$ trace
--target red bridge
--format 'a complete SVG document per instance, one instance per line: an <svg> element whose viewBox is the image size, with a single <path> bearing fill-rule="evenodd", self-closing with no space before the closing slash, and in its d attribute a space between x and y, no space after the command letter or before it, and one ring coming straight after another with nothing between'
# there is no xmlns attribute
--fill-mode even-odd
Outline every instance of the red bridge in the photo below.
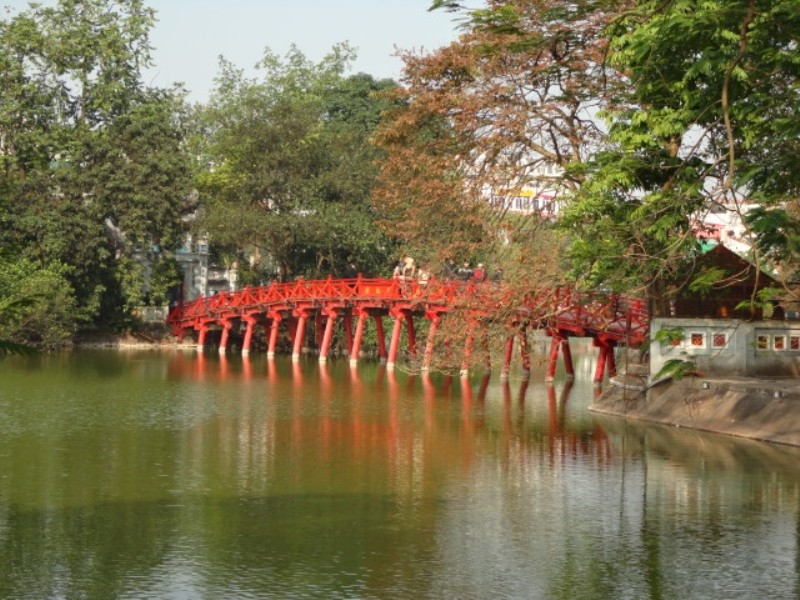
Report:
<svg viewBox="0 0 800 600"><path fill-rule="evenodd" d="M561 349L568 376L574 375L568 337L589 337L600 350L594 381L601 382L605 373L615 375L614 347L638 348L648 337L649 317L644 301L611 294L581 293L566 287L527 293L522 298L509 287L498 284L432 280L423 285L417 282L392 279L358 279L300 280L288 283L276 283L202 298L176 307L167 318L174 332L181 340L189 331L196 335L197 345L202 350L210 330L221 330L219 352L226 351L232 331L244 330L242 352L248 354L259 322L268 332L268 356L274 356L283 323L292 343L292 357L298 358L303 348L308 320L314 319L320 361L327 361L337 320L343 323L346 350L353 363L359 357L366 320L373 319L376 329L379 355L391 369L396 363L405 324L407 347L412 356L417 352L415 318L428 320L427 338L421 366L424 371L430 368L437 341L437 332L442 319L448 316L464 324L462 373L468 369L476 337L486 346L486 325L502 320L506 333L503 374L508 374L513 354L514 340L518 340L524 370L529 370L527 330L543 329L551 338L547 379L554 378L558 354ZM387 316L392 319L391 335L387 349L383 320Z"/></svg>

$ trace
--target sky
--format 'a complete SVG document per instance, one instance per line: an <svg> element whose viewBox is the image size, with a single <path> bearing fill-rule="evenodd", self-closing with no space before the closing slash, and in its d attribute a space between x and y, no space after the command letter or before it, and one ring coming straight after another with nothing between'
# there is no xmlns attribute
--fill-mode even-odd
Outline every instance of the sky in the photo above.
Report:
<svg viewBox="0 0 800 600"><path fill-rule="evenodd" d="M249 75L257 75L253 67L267 48L282 57L293 43L310 60L317 62L337 43L348 42L357 49L358 57L353 66L352 72L365 72L377 78L400 78L403 62L394 55L397 49L430 52L457 38L457 25L452 14L442 11L428 12L430 0L151 0L147 4L156 11L158 22L151 32L155 67L144 74L145 84L161 87L180 81L190 91L190 101L205 103L213 86L213 80L218 71L218 57L222 56ZM28 8L28 0L0 0L0 6L10 6L14 12ZM44 5L54 4L55 0L39 0Z"/></svg>

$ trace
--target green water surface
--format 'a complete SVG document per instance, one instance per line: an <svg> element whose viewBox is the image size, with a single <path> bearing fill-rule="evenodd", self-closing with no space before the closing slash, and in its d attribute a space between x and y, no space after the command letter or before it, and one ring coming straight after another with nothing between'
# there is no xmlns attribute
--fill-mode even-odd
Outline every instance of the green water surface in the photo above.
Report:
<svg viewBox="0 0 800 600"><path fill-rule="evenodd" d="M0 598L462 598L798 598L800 453L795 449L596 417L586 410L594 397L592 353L576 356L577 382L546 385L540 364L528 380L513 371L510 379L411 374L366 361L354 368L344 361L320 365L311 356L300 359L204 355L189 351L81 351L65 355L0 359Z"/></svg>

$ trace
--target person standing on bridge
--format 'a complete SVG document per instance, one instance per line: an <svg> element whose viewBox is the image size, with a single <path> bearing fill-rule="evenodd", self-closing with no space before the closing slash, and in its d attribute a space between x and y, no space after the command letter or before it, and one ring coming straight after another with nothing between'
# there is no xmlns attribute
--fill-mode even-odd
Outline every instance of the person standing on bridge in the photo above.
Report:
<svg viewBox="0 0 800 600"><path fill-rule="evenodd" d="M402 273L402 279L408 282L414 279L416 272L415 260L410 256L405 258Z"/></svg>
<svg viewBox="0 0 800 600"><path fill-rule="evenodd" d="M465 260L462 266L458 271L458 277L463 281L469 281L473 274L473 270L471 266L470 262Z"/></svg>
<svg viewBox="0 0 800 600"><path fill-rule="evenodd" d="M428 268L427 264L421 264L417 271L417 280L420 287L423 288L427 286L431 276L431 274Z"/></svg>
<svg viewBox="0 0 800 600"><path fill-rule="evenodd" d="M478 263L477 267L474 270L472 274L472 281L476 283L481 283L485 282L487 278L487 274L483 263Z"/></svg>
<svg viewBox="0 0 800 600"><path fill-rule="evenodd" d="M443 279L448 280L452 280L457 278L458 272L458 268L455 262L452 258L448 258L445 262L442 272Z"/></svg>
<svg viewBox="0 0 800 600"><path fill-rule="evenodd" d="M404 261L400 259L395 266L392 274L392 278L397 280L401 280L404 266Z"/></svg>

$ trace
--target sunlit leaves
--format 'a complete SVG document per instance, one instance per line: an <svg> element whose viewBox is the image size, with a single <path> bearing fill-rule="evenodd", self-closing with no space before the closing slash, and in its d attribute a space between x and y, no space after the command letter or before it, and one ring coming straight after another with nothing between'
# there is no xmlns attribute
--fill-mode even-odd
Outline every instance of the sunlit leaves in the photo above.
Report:
<svg viewBox="0 0 800 600"><path fill-rule="evenodd" d="M71 284L75 297L73 318L97 317L100 308L108 319L123 305L115 281L131 279L118 271L124 268L117 260L126 253L162 244L171 249L177 241L189 191L189 160L184 151L183 108L181 90L162 91L145 88L140 70L150 63L149 31L154 22L154 12L140 0L63 0L35 6L0 23L0 131L0 165L0 205L3 209L0 245L48 270L53 265L70 265L63 275ZM141 288L141 279L130 284Z"/></svg>
<svg viewBox="0 0 800 600"><path fill-rule="evenodd" d="M44 266L38 262L0 257L0 354L7 352L19 353L27 348L50 350L61 347L69 343L78 323L78 312L73 291L65 276L69 269L63 265Z"/></svg>
<svg viewBox="0 0 800 600"><path fill-rule="evenodd" d="M612 15L601 2L566 3L545 0L489 1L478 9L449 5L463 16L462 34L458 41L427 56L405 53L403 108L390 114L375 139L387 150L388 159L382 166L381 184L376 191L376 208L386 216L386 231L404 243L411 251L459 258L504 251L502 246L518 225L531 231L547 229L538 213L526 223L509 222L502 211L487 211L487 193L524 188L558 193L561 198L580 185L585 171L572 166L595 152L605 135L594 116L610 83L604 78L605 40L602 33ZM527 258L535 263L539 249L534 246ZM552 245L541 244L541 253L551 252Z"/></svg>
<svg viewBox="0 0 800 600"><path fill-rule="evenodd" d="M568 222L580 236L598 235L596 195L604 199L610 187L622 203L638 207L617 220L620 212L606 211L609 227L601 234L628 248L629 263L615 269L616 256L603 256L607 242L598 245L593 271L607 261L606 275L628 279L632 261L638 264L642 283L654 290L679 289L690 272L680 268L694 252L693 220L723 200L750 196L752 202L783 202L799 191L783 157L797 153L797 106L798 16L797 4L778 0L770 2L677 0L668 2L641 1L610 30L610 62L631 81L629 93L620 95L604 115L610 121L609 149L595 157L586 169L586 181L568 212ZM750 225L762 227L759 235L763 248L772 248L772 256L788 257L789 245L776 220L754 215ZM584 250L579 264L585 264L590 251ZM775 51L792 49L788 54Z"/></svg>
<svg viewBox="0 0 800 600"><path fill-rule="evenodd" d="M377 81L369 75L343 76L356 54L347 44L336 45L318 64L308 60L295 46L282 58L266 50L260 64L262 79L246 79L242 72L224 61L210 107L201 115L210 134L204 151L208 164L207 172L199 173L198 180L206 215L201 225L209 234L214 245L245 261L251 256L269 257L277 264L280 277L322 275L341 272L349 261L355 261L366 272L376 272L382 268L388 245L373 224L374 215L369 211L368 193L374 184L378 152L368 141L389 101L378 97L378 92L395 87L392 81Z"/></svg>

